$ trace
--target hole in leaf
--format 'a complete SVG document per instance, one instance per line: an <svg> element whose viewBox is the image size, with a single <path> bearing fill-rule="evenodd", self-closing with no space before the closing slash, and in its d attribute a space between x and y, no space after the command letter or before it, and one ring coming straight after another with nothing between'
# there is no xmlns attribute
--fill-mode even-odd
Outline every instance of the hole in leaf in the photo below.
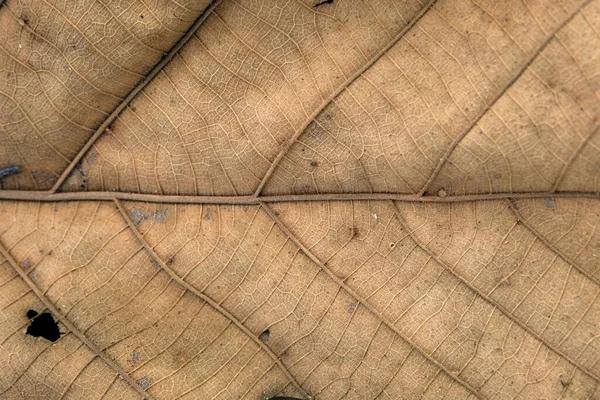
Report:
<svg viewBox="0 0 600 400"><path fill-rule="evenodd" d="M260 340L264 342L268 340L270 335L270 332L268 328L267 330L263 331L259 336Z"/></svg>
<svg viewBox="0 0 600 400"><path fill-rule="evenodd" d="M46 312L39 314L34 310L29 310L26 314L28 318L32 320L27 329L26 334L36 337L42 337L47 340L54 342L58 340L62 333L60 332L58 324L50 313Z"/></svg>

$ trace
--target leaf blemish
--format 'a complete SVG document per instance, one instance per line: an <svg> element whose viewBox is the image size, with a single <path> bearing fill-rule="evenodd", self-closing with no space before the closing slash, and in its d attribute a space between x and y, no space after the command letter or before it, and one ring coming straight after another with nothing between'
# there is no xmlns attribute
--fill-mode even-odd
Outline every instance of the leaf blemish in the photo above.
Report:
<svg viewBox="0 0 600 400"><path fill-rule="evenodd" d="M31 320L31 324L27 327L26 334L35 337L41 337L52 342L57 341L63 333L60 332L58 324L50 313L46 312L39 314L34 310L30 309L27 313L27 318Z"/></svg>
<svg viewBox="0 0 600 400"><path fill-rule="evenodd" d="M146 376L145 376L138 380L137 379L137 383L145 390L149 388L151 386L152 380L150 377Z"/></svg>
<svg viewBox="0 0 600 400"><path fill-rule="evenodd" d="M139 351L135 350L132 353L132 363L131 368L133 368L140 362L141 358L141 354Z"/></svg>
<svg viewBox="0 0 600 400"><path fill-rule="evenodd" d="M324 0L320 2L314 5L313 4L313 8L319 7L323 5L329 4L333 4L334 0Z"/></svg>
<svg viewBox="0 0 600 400"><path fill-rule="evenodd" d="M6 167L0 168L0 180L2 180L10 176L16 175L20 173L21 173L21 171L19 167L15 165L11 165Z"/></svg>
<svg viewBox="0 0 600 400"><path fill-rule="evenodd" d="M157 210L147 212L140 208L135 207L130 211L130 215L135 225L139 225L141 223L146 220L153 219L157 222L161 223L165 223L167 216L171 215L171 210L167 207L163 207Z"/></svg>
<svg viewBox="0 0 600 400"><path fill-rule="evenodd" d="M259 339L264 342L268 341L270 335L270 331L271 330L267 329L266 330L262 332L259 336Z"/></svg>

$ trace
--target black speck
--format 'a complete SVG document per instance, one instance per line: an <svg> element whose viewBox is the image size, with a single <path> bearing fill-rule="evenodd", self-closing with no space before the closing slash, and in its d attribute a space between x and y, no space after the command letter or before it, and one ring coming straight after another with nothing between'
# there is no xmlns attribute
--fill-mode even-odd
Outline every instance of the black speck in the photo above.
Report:
<svg viewBox="0 0 600 400"><path fill-rule="evenodd" d="M50 313L46 312L39 314L34 310L29 310L26 317L32 320L30 325L27 329L26 334L36 337L42 337L47 340L54 342L58 340L62 334L59 329L58 323L54 319Z"/></svg>
<svg viewBox="0 0 600 400"><path fill-rule="evenodd" d="M315 167L316 167L320 164L316 161L311 161L310 164L310 166Z"/></svg>

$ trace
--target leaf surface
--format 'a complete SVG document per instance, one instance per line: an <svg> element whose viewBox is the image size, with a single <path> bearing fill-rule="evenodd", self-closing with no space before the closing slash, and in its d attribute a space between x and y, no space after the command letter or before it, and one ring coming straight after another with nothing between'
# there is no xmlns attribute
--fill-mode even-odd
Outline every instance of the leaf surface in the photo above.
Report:
<svg viewBox="0 0 600 400"><path fill-rule="evenodd" d="M600 399L600 78L600 0L534 1L292 1L44 1L8 0L0 8L0 157L3 166L17 165L22 172L0 181L0 362L0 397L10 399L180 399L267 399L275 397L329 399ZM26 334L31 310L51 313L62 333L56 343Z"/></svg>

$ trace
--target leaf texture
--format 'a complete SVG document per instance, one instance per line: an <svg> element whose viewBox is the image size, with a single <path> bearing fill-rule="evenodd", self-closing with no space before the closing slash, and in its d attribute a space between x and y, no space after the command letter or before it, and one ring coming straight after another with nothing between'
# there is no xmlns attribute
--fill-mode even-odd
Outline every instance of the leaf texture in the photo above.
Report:
<svg viewBox="0 0 600 400"><path fill-rule="evenodd" d="M22 172L0 181L0 368L0 399L273 399L596 399L600 391L600 0L310 1L53 1L6 0L0 8L0 166L17 165ZM27 334L28 311L49 312L58 323L62 336L55 342Z"/></svg>

